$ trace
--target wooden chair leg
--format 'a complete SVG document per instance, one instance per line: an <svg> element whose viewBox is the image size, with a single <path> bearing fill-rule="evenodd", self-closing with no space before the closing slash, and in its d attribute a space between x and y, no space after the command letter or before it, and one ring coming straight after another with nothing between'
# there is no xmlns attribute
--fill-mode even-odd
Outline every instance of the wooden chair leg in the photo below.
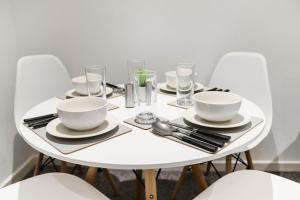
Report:
<svg viewBox="0 0 300 200"><path fill-rule="evenodd" d="M231 155L227 155L229 156L226 156L226 174L228 174L232 172L232 168Z"/></svg>
<svg viewBox="0 0 300 200"><path fill-rule="evenodd" d="M85 181L86 181L91 184L93 185L95 182L98 170L98 168L94 167L89 167L86 174Z"/></svg>
<svg viewBox="0 0 300 200"><path fill-rule="evenodd" d="M176 184L175 188L172 194L171 199L174 200L176 199L177 194L182 186L184 181L187 174L187 173L189 166L185 166L182 171L179 179Z"/></svg>
<svg viewBox="0 0 300 200"><path fill-rule="evenodd" d="M190 166L192 167L192 172L195 178L198 183L199 187L201 190L201 191L205 190L208 186L204 175L202 170L200 164L198 164Z"/></svg>
<svg viewBox="0 0 300 200"><path fill-rule="evenodd" d="M250 150L246 151L245 150L246 160L247 158L248 169L254 169L253 163L251 155Z"/></svg>
<svg viewBox="0 0 300 200"><path fill-rule="evenodd" d="M45 154L39 153L36 161L34 173L34 176L36 176L40 174L40 170L44 155Z"/></svg>
<svg viewBox="0 0 300 200"><path fill-rule="evenodd" d="M142 178L142 170L136 170L136 173L138 177L136 179L135 183L136 187L136 200L141 200L142 198L142 194L143 186L138 178L139 177Z"/></svg>
<svg viewBox="0 0 300 200"><path fill-rule="evenodd" d="M60 172L65 173L67 173L67 163L65 161L61 161L61 163Z"/></svg>
<svg viewBox="0 0 300 200"><path fill-rule="evenodd" d="M118 190L116 186L113 181L112 177L109 171L109 170L104 168L103 171L103 172L105 176L112 188L112 190L114 194L115 195L119 194L118 193Z"/></svg>
<svg viewBox="0 0 300 200"><path fill-rule="evenodd" d="M157 195L156 182L156 178L155 174L156 174L154 169L149 169L151 170L146 170L144 171L145 185L145 190L146 200L157 200Z"/></svg>

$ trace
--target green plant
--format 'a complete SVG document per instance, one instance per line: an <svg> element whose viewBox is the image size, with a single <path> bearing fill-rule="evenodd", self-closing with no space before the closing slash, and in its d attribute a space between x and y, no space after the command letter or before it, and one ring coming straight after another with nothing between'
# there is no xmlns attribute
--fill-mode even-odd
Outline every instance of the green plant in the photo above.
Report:
<svg viewBox="0 0 300 200"><path fill-rule="evenodd" d="M145 69L139 69L138 72L138 81L139 87L145 87L146 85L147 75Z"/></svg>

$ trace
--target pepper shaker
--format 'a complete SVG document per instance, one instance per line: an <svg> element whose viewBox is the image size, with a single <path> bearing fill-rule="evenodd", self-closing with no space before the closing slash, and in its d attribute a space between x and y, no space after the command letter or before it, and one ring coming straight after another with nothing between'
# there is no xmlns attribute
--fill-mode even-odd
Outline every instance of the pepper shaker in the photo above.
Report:
<svg viewBox="0 0 300 200"><path fill-rule="evenodd" d="M134 95L134 84L132 83L128 83L126 84L125 85L125 107L128 108L133 108L135 106Z"/></svg>

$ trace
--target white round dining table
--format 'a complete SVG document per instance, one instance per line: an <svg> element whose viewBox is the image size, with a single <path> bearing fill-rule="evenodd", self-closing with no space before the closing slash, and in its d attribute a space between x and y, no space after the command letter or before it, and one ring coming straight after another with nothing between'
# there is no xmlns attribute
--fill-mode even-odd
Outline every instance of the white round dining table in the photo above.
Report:
<svg viewBox="0 0 300 200"><path fill-rule="evenodd" d="M176 142L172 140L155 135L148 130L144 130L122 122L126 119L135 116L135 108L125 108L125 100L123 96L112 98L107 100L108 102L119 106L119 108L109 111L109 113L117 118L121 124L132 128L131 132L122 135L69 154L63 154L57 150L36 134L25 126L20 121L20 134L29 145L38 151L44 154L63 161L86 166L114 169L128 169L143 170L145 181L146 199L157 199L156 188L156 181L155 177L156 169L165 168L180 167L198 164L224 157L228 155L242 151L246 146L258 137L264 128L265 124L265 116L261 109L256 105L247 99L243 99L241 108L241 112L249 115L258 117L264 120L264 121L214 155ZM185 109L179 108L167 104L176 100L175 96L157 93L156 115L171 120L181 117ZM51 98L35 106L26 113L22 119L56 112L56 105L63 99L55 98Z"/></svg>

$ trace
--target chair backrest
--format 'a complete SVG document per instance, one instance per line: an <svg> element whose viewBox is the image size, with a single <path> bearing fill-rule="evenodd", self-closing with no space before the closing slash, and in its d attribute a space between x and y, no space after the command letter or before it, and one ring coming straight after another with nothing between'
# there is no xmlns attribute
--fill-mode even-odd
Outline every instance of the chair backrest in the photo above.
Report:
<svg viewBox="0 0 300 200"><path fill-rule="evenodd" d="M266 118L266 125L264 130L262 134L254 141L247 147L252 148L259 144L268 134L271 128L273 115L272 100L270 87L269 82L266 60L264 56L258 53L242 52L231 52L224 55L219 61L210 81L209 86L213 87L217 87L228 88L233 92L239 94L244 97L250 100L260 107L264 113Z"/></svg>
<svg viewBox="0 0 300 200"><path fill-rule="evenodd" d="M61 61L56 57L52 55L34 55L20 58L17 64L17 72L16 83L15 98L14 109L15 121L17 128L19 128L19 124L22 117L30 108L39 103L52 97L63 95L66 91L72 87L71 79L66 69Z"/></svg>

